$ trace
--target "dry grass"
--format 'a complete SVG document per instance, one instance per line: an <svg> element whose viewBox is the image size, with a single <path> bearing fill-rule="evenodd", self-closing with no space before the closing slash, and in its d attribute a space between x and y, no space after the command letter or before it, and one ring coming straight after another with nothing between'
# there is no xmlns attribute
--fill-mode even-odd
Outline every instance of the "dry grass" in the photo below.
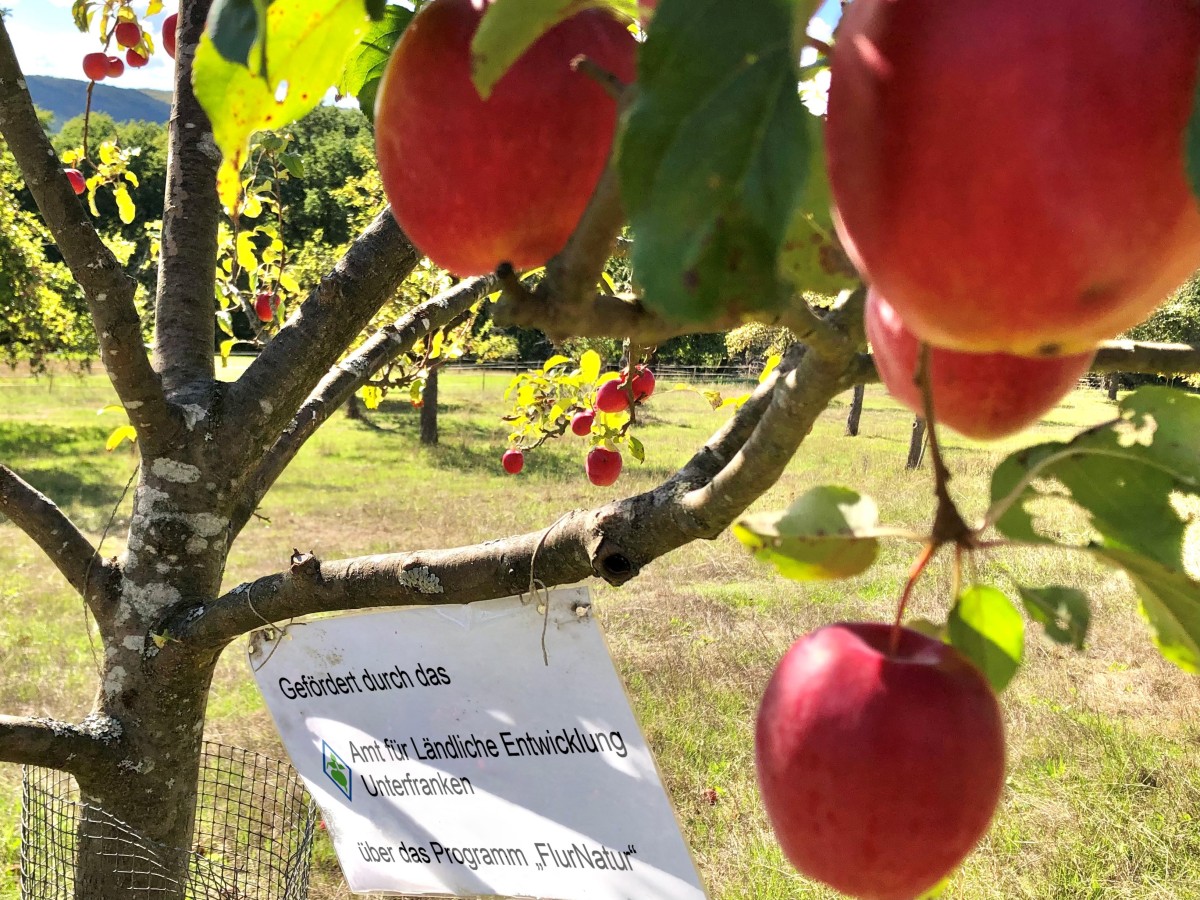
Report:
<svg viewBox="0 0 1200 900"><path fill-rule="evenodd" d="M998 822L946 894L954 898L1200 898L1200 731L1197 683L1162 661L1150 646L1125 581L1076 554L1000 554L980 564L981 575L1005 588L998 561L1024 583L1076 583L1093 598L1093 631L1086 654L1064 651L1031 629L1025 667L1004 697L1010 743L1010 779ZM887 618L914 552L912 545L888 546L870 574L849 582L803 586L780 580L725 537L684 547L623 589L595 588L613 653L656 754L696 860L714 898L831 898L797 877L776 850L754 794L751 735L754 706L774 662L794 638L815 625L840 619ZM643 433L649 456L644 468L631 464L614 489L593 489L583 478L580 445L562 442L532 456L519 480L503 477L497 464L504 433L496 419L503 376L443 378L443 441L434 451L416 445L416 416L404 405L388 406L375 417L378 430L337 419L314 438L263 505L267 522L252 522L231 555L226 582L231 585L282 567L294 546L326 557L472 542L545 526L565 510L649 487L688 456L720 420L694 394L662 394ZM10 526L0 524L0 711L78 717L90 705L93 665L79 605L31 543ZM58 379L54 389L13 376L0 379L0 457L53 495L97 538L132 468L132 457L102 452L102 438L118 420L93 414L110 396L102 379ZM930 517L929 474L903 472L910 417L873 389L857 440L842 437L842 408L831 409L762 507L781 506L813 483L846 483L874 496L887 522L917 527ZM214 681L207 737L276 754L283 752L237 646L223 657ZM990 470L1002 450L950 442L955 489L972 516L980 513ZM1110 414L1100 394L1075 393L1029 441L1059 436ZM16 770L0 767L0 897L7 898L5 868L15 860ZM917 590L914 614L944 617L950 572L939 560ZM316 899L348 897L327 846L317 856ZM1084 522L1066 517L1058 523L1066 534L1085 535ZM114 535L128 526L128 499L116 516ZM104 552L120 548L111 536Z"/></svg>

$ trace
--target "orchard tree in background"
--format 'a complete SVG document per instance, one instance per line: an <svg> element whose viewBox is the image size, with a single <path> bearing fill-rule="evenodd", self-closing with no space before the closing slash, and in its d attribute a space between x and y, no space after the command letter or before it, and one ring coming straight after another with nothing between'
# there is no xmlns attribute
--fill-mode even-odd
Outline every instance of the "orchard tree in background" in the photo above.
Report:
<svg viewBox="0 0 1200 900"><path fill-rule="evenodd" d="M177 13L155 0L79 0L75 20L100 39L108 79L111 53L166 51L177 60L150 354L146 352L133 275L105 245L45 134L24 83L7 31L0 27L0 130L87 305L103 365L137 434L138 470L126 553L107 560L50 499L0 465L0 510L50 557L95 618L105 649L93 713L78 723L0 716L0 761L57 767L74 775L85 798L155 842L190 848L205 711L214 664L231 641L271 620L356 608L471 602L594 577L621 586L663 553L720 534L777 480L821 413L838 394L877 378L863 335L865 291L851 256L919 339L944 338L956 353L1079 354L1145 315L1200 262L1200 216L1184 175L1200 173L1199 129L1189 125L1200 36L1200 14L1188 0L1069 1L1049 12L1033 0L948 4L927 0L854 0L834 47L805 48L813 0L741 0L732 14L714 2L663 0L637 41L623 27L651 14L628 0L590 3L581 27L576 3L492 2L470 45L409 45L416 86L392 84L382 72L391 46L442 16L469 22L467 0L431 0L420 13L374 0L182 0ZM230 548L295 454L337 408L400 360L415 362L409 387L488 299L493 320L542 328L551 340L617 338L638 347L755 322L795 337L731 416L683 467L651 491L564 514L542 530L473 546L336 560L299 559L290 569L233 588L222 583ZM886 753L870 746L866 763L809 739L824 717L871 708L895 668L909 673L898 709L920 711L944 695L975 722L1019 666L1023 621L1009 598L989 585L956 584L934 642L900 627L911 586L933 554L1052 544L1026 509L1049 481L1088 513L1098 538L1081 550L1129 572L1162 653L1191 672L1200 668L1200 588L1182 568L1183 520L1170 498L1200 492L1197 398L1155 387L1127 397L1112 423L1011 456L995 472L991 508L973 525L955 507L936 439L931 444L936 504L892 625L831 632L827 694L799 721L806 643L778 673L758 723L764 792L788 855L803 870L866 896L901 896L944 875L977 840L981 823L945 818L920 825L955 851L932 865L869 862L906 821L869 808L862 781L889 764L951 803L963 761L1003 759L1001 735L960 746L899 728ZM214 378L227 240L252 218L262 130L283 128L315 106L332 84L391 116L376 129L385 182L428 250L462 277L383 325L376 318L426 262L388 209L374 217L331 268L275 305L281 262L265 288L261 334L262 351L236 383ZM636 454L637 373L601 382L598 357L557 358L513 387L513 453L533 453L539 441L589 435L594 483L618 477L621 448ZM760 557L798 580L854 576L871 565L884 536L870 501L847 488L824 487L802 497L789 511L742 517L734 533ZM805 837L817 828L788 802L806 760L820 760L855 799L819 837L837 850L813 872ZM1019 601L1052 639L1082 646L1088 600L1070 585L1021 586ZM1101 346L1093 370L1160 373L1200 370L1196 347L1121 343ZM138 897L85 830L80 843L80 897ZM897 377L921 382L920 411L936 422L937 350L912 353ZM89 151L74 165L118 202L128 178ZM833 67L829 121L807 109L796 86L828 68ZM434 121L456 136L420 179L421 142ZM531 140L543 171L479 160ZM629 253L636 293L618 289L605 268L616 251ZM541 40L600 30L602 43L550 54ZM543 106L520 102L558 84L583 98ZM626 394L582 424L604 384L621 383ZM555 142L577 124L591 152L578 157ZM846 671L869 672L842 701L828 702ZM825 170L826 148L844 229L839 240ZM507 111L482 137L489 95ZM1108 128L1110 96L1134 130ZM994 803L995 777L967 793ZM591 114L558 128L579 103ZM455 170L487 176L439 181Z"/></svg>

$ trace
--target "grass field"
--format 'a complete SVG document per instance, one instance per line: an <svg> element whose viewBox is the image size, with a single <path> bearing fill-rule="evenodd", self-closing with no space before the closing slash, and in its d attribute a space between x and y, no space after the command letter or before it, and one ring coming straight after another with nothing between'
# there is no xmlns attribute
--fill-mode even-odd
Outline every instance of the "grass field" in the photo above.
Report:
<svg viewBox="0 0 1200 900"><path fill-rule="evenodd" d="M1196 681L1161 661L1149 643L1126 581L1075 554L1022 552L982 559L979 574L1004 588L1008 571L1027 584L1072 583L1088 590L1094 622L1085 654L1063 650L1030 628L1026 665L1003 697L1010 745L1009 778L998 820L945 894L962 900L1200 898L1200 691ZM694 544L654 564L624 589L593 586L614 655L667 782L688 842L712 896L724 900L833 897L796 877L776 850L755 796L751 737L754 706L774 663L797 635L824 621L889 617L916 546L890 545L870 574L849 582L804 586L778 579L726 536ZM385 404L368 425L337 417L313 438L270 495L231 553L226 582L229 586L282 568L295 547L325 558L470 543L546 526L563 512L650 487L686 459L723 418L694 393L660 393L650 405L642 431L648 461L628 466L615 488L595 489L583 478L581 445L563 440L531 455L519 479L504 476L498 463L505 433L498 420L504 375L456 374L442 377L442 441L436 449L418 446L416 413L406 404ZM128 447L106 454L103 439L124 418L95 411L114 398L103 377L64 374L35 381L16 373L0 375L0 459L56 500L97 541L136 465ZM31 542L6 522L0 525L0 713L82 717L92 701L95 665L81 604ZM859 438L843 437L844 406L830 408L761 508L779 507L814 483L846 484L874 496L887 523L917 527L930 518L930 473L903 471L911 418L875 387L869 390ZM215 677L207 737L277 755L283 752L245 664L243 641L226 652ZM1006 447L980 447L951 440L948 455L957 494L970 519L981 512L989 468ZM0 765L0 899L15 899L20 771ZM1101 392L1075 392L1025 443L1064 435L1113 413ZM917 589L914 615L944 617L950 567L939 558ZM328 846L318 848L315 899L348 898ZM131 503L124 498L103 548L105 555L119 553ZM1085 523L1063 516L1058 525L1066 535L1086 539Z"/></svg>

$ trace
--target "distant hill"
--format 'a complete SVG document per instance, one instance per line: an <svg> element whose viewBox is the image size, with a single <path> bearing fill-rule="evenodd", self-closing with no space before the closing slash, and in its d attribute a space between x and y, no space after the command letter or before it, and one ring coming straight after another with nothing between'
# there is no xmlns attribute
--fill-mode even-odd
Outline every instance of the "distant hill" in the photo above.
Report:
<svg viewBox="0 0 1200 900"><path fill-rule="evenodd" d="M171 93L167 91L120 88L98 83L93 92L92 111L108 113L116 122L133 121L167 122L170 114ZM65 122L86 110L87 81L45 76L26 76L26 80L35 105L54 114L54 131L60 129Z"/></svg>

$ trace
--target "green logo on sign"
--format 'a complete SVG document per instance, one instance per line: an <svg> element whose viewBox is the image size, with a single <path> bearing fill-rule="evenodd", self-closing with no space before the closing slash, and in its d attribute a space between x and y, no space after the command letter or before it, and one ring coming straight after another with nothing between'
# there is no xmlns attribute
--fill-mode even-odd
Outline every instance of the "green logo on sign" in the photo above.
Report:
<svg viewBox="0 0 1200 900"><path fill-rule="evenodd" d="M323 749L323 769L325 773L344 795L348 800L352 800L352 770L326 742L322 741Z"/></svg>

